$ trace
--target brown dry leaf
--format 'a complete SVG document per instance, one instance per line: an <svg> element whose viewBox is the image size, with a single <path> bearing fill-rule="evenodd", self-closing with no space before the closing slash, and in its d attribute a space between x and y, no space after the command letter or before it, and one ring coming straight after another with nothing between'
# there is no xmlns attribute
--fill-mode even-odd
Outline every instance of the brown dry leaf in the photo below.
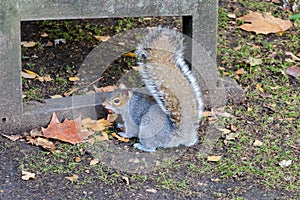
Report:
<svg viewBox="0 0 300 200"><path fill-rule="evenodd" d="M56 139L73 144L81 143L86 139L93 133L82 127L80 116L74 120L69 120L67 119L63 121L65 122L60 123L55 112L54 112L50 123L47 128L42 128L43 137Z"/></svg>
<svg viewBox="0 0 300 200"><path fill-rule="evenodd" d="M47 150L52 152L53 151L57 148L56 147L53 142L49 141L47 138L37 137L35 138L31 136L28 136L26 137L27 143L42 147L43 148Z"/></svg>
<svg viewBox="0 0 300 200"><path fill-rule="evenodd" d="M99 159L96 158L96 159L91 160L90 162L90 166L93 166L99 163Z"/></svg>
<svg viewBox="0 0 300 200"><path fill-rule="evenodd" d="M129 142L129 139L128 138L124 138L118 135L114 132L113 134L112 132L112 136L116 138L121 141L125 142Z"/></svg>
<svg viewBox="0 0 300 200"><path fill-rule="evenodd" d="M104 42L110 39L110 36L100 36L94 35L94 38L98 40L99 41L100 41Z"/></svg>
<svg viewBox="0 0 300 200"><path fill-rule="evenodd" d="M96 137L95 135L95 139L101 141L109 140L108 134L104 131L100 132L102 133L102 136L97 135Z"/></svg>
<svg viewBox="0 0 300 200"><path fill-rule="evenodd" d="M291 56L292 60L296 61L300 61L300 58L293 54L292 52L287 52L286 50L285 54L289 56Z"/></svg>
<svg viewBox="0 0 300 200"><path fill-rule="evenodd" d="M69 77L69 81L74 82L80 80L80 78L76 76L74 77Z"/></svg>
<svg viewBox="0 0 300 200"><path fill-rule="evenodd" d="M223 134L227 134L231 133L231 130L224 128L218 128L218 130L220 130Z"/></svg>
<svg viewBox="0 0 300 200"><path fill-rule="evenodd" d="M40 76L39 75L38 80L43 83L44 82L49 82L53 80L50 76L51 75L48 75L44 76Z"/></svg>
<svg viewBox="0 0 300 200"><path fill-rule="evenodd" d="M203 117L208 117L212 116L212 112L210 111L205 111L202 113Z"/></svg>
<svg viewBox="0 0 300 200"><path fill-rule="evenodd" d="M94 131L102 131L106 130L106 127L108 127L112 125L112 123L104 119L97 120L93 120L89 118L86 118L81 121L82 125L86 128L89 128L93 130Z"/></svg>
<svg viewBox="0 0 300 200"><path fill-rule="evenodd" d="M274 17L269 13L264 14L256 12L251 12L250 10L250 13L246 15L239 18L238 19L246 22L250 22L250 24L246 23L240 26L239 28L240 28L247 31L252 31L256 33L256 34L263 33L261 34L277 33L279 34L285 31L291 27L292 27L292 22L288 20L283 20L279 18Z"/></svg>
<svg viewBox="0 0 300 200"><path fill-rule="evenodd" d="M291 76L296 77L294 78L300 77L300 67L293 66L288 68L287 67L286 73Z"/></svg>
<svg viewBox="0 0 300 200"><path fill-rule="evenodd" d="M238 75L246 74L247 72L243 69L237 69L239 70L235 71L235 74Z"/></svg>
<svg viewBox="0 0 300 200"><path fill-rule="evenodd" d="M45 47L52 47L53 46L53 42L49 41L45 44Z"/></svg>
<svg viewBox="0 0 300 200"><path fill-rule="evenodd" d="M263 93L264 91L263 87L262 89L262 84L256 84L256 88L261 92Z"/></svg>
<svg viewBox="0 0 300 200"><path fill-rule="evenodd" d="M22 171L22 177L20 177L24 180L34 179L35 177L35 173L28 172L26 171Z"/></svg>
<svg viewBox="0 0 300 200"><path fill-rule="evenodd" d="M69 177L64 177L67 179L73 182L76 181L77 181L78 177L78 175L74 174L73 175Z"/></svg>
<svg viewBox="0 0 300 200"><path fill-rule="evenodd" d="M48 37L48 34L46 33L44 33L39 36L43 37Z"/></svg>
<svg viewBox="0 0 300 200"><path fill-rule="evenodd" d="M27 47L34 47L36 44L36 42L32 41L22 41L21 44L22 46Z"/></svg>
<svg viewBox="0 0 300 200"><path fill-rule="evenodd" d="M19 135L9 135L1 134L2 136L7 138L12 141L16 141L20 139L21 138L23 138L23 136Z"/></svg>
<svg viewBox="0 0 300 200"><path fill-rule="evenodd" d="M98 92L111 92L117 89L117 87L115 86L110 86L102 87L98 88L94 86L95 91Z"/></svg>
<svg viewBox="0 0 300 200"><path fill-rule="evenodd" d="M77 163L81 162L81 158L79 157L75 157L75 162Z"/></svg>
<svg viewBox="0 0 300 200"><path fill-rule="evenodd" d="M217 162L217 161L221 160L222 156L208 156L207 159L207 161Z"/></svg>
<svg viewBox="0 0 300 200"><path fill-rule="evenodd" d="M30 74L25 72L21 72L21 76L26 79L32 79L36 78L36 75Z"/></svg>

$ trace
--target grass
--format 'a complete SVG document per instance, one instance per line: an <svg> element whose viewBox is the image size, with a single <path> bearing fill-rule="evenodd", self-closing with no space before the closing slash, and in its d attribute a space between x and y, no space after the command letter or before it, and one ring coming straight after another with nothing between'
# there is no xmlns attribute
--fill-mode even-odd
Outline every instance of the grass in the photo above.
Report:
<svg viewBox="0 0 300 200"><path fill-rule="evenodd" d="M223 180L237 180L245 178L251 183L259 184L270 189L274 188L293 192L300 191L300 162L299 158L300 132L299 112L300 102L299 87L293 85L285 72L288 67L300 64L293 62L288 62L284 51L290 51L297 54L299 50L300 35L294 34L297 30L284 32L283 36L273 35L256 35L228 26L234 22L238 27L239 21L228 17L226 9L219 7L219 23L218 54L223 63L220 67L220 73L236 79L245 89L247 101L242 105L228 105L227 111L236 117L229 119L223 119L225 126L236 125L238 135L235 140L225 141L224 137L220 138L213 153L224 156L217 162L208 162L205 157L192 155L197 161L189 159L185 162L178 161L166 164L161 170L150 175L136 174L124 174L129 177L132 188L140 188L143 184L151 182L154 188L168 190L174 190L182 193L191 194L197 186L197 177L213 175ZM29 169L43 173L76 174L84 174L87 169L92 170L98 180L104 183L114 183L122 182L122 173L116 172L101 165L89 166L87 160L79 163L74 162L74 158L80 156L85 146L73 146L64 144L59 146L60 152L51 154L44 152L40 152L32 158L25 154L20 168ZM247 12L250 10L263 12L276 11L276 15L285 18L287 14L280 10L274 5L269 2L255 2L240 0L237 2L245 7ZM133 22L131 18L118 21L113 29L116 33L130 28ZM70 36L62 35L68 39L77 38L78 28L71 30L67 22L59 24L70 32ZM103 31L98 27L92 27L88 24L84 27L99 35ZM279 163L283 160L292 160L292 165L285 168L280 167ZM246 61L250 58L259 59L263 62L253 66ZM94 180L88 179L79 181L76 184L87 184ZM245 74L235 75L236 71L241 68L245 70ZM253 146L254 140L260 140L263 146ZM126 58L122 61L132 65L132 59ZM34 90L29 90L27 96L35 96ZM65 80L58 78L54 81L64 84ZM243 199L234 195L235 191L231 191L233 199ZM222 197L225 195L217 192L215 197ZM49 33L57 34L55 30L49 30ZM263 91L256 85L260 84ZM48 22L44 22L46 27ZM183 176L182 171L186 172Z"/></svg>

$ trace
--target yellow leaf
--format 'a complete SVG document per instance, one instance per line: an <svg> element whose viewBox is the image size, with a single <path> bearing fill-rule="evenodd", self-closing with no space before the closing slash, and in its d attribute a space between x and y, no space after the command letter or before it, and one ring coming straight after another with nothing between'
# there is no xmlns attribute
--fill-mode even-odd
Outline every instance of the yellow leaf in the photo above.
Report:
<svg viewBox="0 0 300 200"><path fill-rule="evenodd" d="M217 161L221 160L222 156L208 156L207 159L207 161L217 162Z"/></svg>
<svg viewBox="0 0 300 200"><path fill-rule="evenodd" d="M29 74L36 75L34 76L38 77L40 76L36 73L32 71L25 69L24 70L25 72Z"/></svg>
<svg viewBox="0 0 300 200"><path fill-rule="evenodd" d="M264 89L262 88L262 84L256 84L256 87L260 92L264 92Z"/></svg>
<svg viewBox="0 0 300 200"><path fill-rule="evenodd" d="M116 138L121 141L125 142L129 142L129 139L128 138L124 138L120 136L115 133L112 133L112 136Z"/></svg>
<svg viewBox="0 0 300 200"><path fill-rule="evenodd" d="M136 56L136 54L131 52L129 52L124 54L123 55L123 56L128 57L130 57L135 58Z"/></svg>
<svg viewBox="0 0 300 200"><path fill-rule="evenodd" d="M76 77L69 77L69 81L75 82L76 81L80 80L80 78L75 76Z"/></svg>

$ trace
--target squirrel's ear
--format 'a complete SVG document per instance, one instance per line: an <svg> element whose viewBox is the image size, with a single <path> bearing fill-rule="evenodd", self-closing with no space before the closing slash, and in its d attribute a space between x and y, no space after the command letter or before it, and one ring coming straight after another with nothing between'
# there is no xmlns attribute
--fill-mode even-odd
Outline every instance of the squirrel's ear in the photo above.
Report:
<svg viewBox="0 0 300 200"><path fill-rule="evenodd" d="M125 85L122 83L119 84L119 89L127 89Z"/></svg>

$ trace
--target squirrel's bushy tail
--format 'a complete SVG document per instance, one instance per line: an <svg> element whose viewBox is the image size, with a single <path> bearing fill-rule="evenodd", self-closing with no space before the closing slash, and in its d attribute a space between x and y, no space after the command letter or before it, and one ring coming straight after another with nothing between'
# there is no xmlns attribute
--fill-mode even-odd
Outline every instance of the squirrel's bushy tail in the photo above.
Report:
<svg viewBox="0 0 300 200"><path fill-rule="evenodd" d="M178 133L176 137L170 146L177 146L181 144L188 146L193 145L197 140L197 130L203 109L203 105L199 86L189 67L185 62L183 52L184 51L182 34L181 34L174 30L167 28L159 27L154 30L150 30L144 39L137 48L136 53L139 60L140 72L146 86L158 103L162 110L168 114L177 127Z"/></svg>

